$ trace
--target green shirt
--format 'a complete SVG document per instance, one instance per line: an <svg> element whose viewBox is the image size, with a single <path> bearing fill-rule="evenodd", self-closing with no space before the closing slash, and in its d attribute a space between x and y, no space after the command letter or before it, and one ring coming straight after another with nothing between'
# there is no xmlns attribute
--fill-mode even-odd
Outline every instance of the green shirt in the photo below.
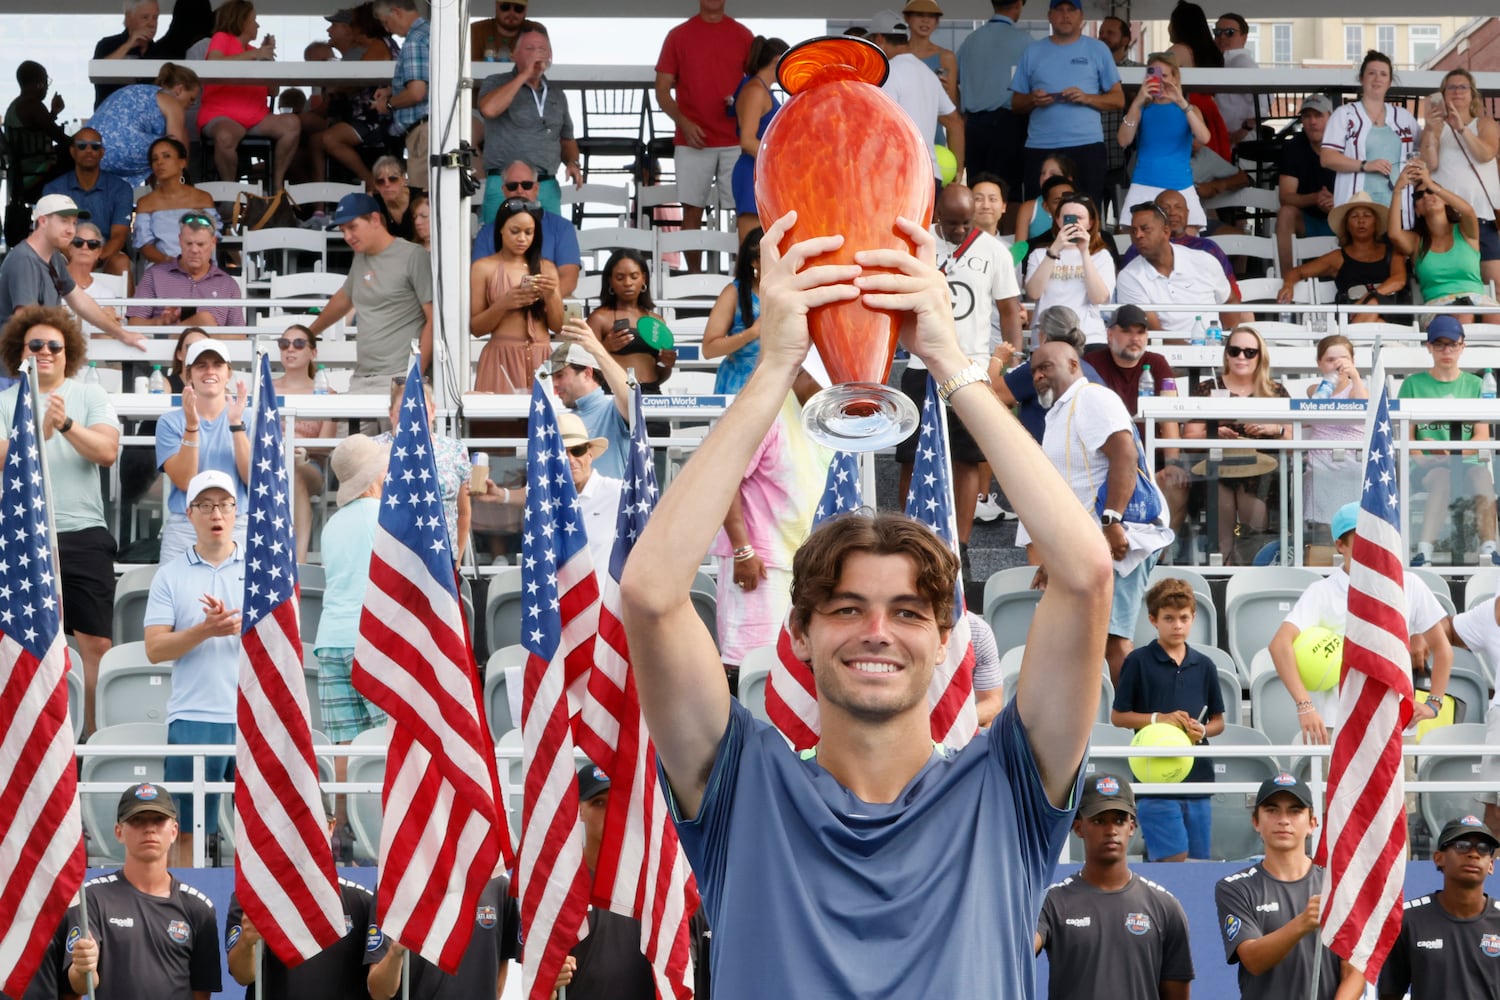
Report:
<svg viewBox="0 0 1500 1000"><path fill-rule="evenodd" d="M1478 399L1481 394L1481 377L1471 373L1461 373L1457 379L1446 382L1437 380L1429 371L1413 373L1402 381L1399 394L1400 399ZM1416 424L1416 439L1423 441L1451 441L1451 427L1456 421L1444 421ZM1473 423L1461 424L1461 440L1467 441L1473 437Z"/></svg>
<svg viewBox="0 0 1500 1000"><path fill-rule="evenodd" d="M101 489L100 466L79 454L65 434L55 431L45 443L47 471L51 489L50 496L58 533L72 532L94 527L106 527ZM64 380L56 391L63 399L67 414L79 425L86 427L105 425L119 431L120 425L106 392L101 385L85 385L74 378ZM0 392L0 434L8 440L15 414L18 385ZM39 412L44 413L50 393L43 393Z"/></svg>

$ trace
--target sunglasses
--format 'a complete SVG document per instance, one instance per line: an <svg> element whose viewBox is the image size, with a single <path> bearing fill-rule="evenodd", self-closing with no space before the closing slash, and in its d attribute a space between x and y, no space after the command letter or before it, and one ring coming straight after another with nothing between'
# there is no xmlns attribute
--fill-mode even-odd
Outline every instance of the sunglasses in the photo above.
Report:
<svg viewBox="0 0 1500 1000"><path fill-rule="evenodd" d="M31 339L25 344L32 354L39 354L45 351L54 355L62 353L65 348L64 342L38 339Z"/></svg>
<svg viewBox="0 0 1500 1000"><path fill-rule="evenodd" d="M399 183L401 179L399 176L388 176L384 177L377 177L376 180L377 185L385 185Z"/></svg>
<svg viewBox="0 0 1500 1000"><path fill-rule="evenodd" d="M1225 348L1225 354L1231 358L1244 358L1249 360L1253 360L1259 357L1261 353L1260 348L1254 347L1244 347L1231 345Z"/></svg>
<svg viewBox="0 0 1500 1000"><path fill-rule="evenodd" d="M284 338L278 338L277 343L279 349L284 350L295 348L300 349L306 348L310 342L307 338L300 337L294 338Z"/></svg>
<svg viewBox="0 0 1500 1000"><path fill-rule="evenodd" d="M1487 840L1458 839L1449 842L1441 849L1445 851L1454 851L1460 854L1476 853L1482 857L1491 856L1495 850L1495 846Z"/></svg>
<svg viewBox="0 0 1500 1000"><path fill-rule="evenodd" d="M588 455L590 451L590 445L586 444L571 446L567 448L568 453L573 457L582 458Z"/></svg>
<svg viewBox="0 0 1500 1000"><path fill-rule="evenodd" d="M217 227L213 219L204 214L196 213L187 213L180 217L180 224L194 228L203 228L216 229Z"/></svg>
<svg viewBox="0 0 1500 1000"><path fill-rule="evenodd" d="M1414 189L1413 193L1414 199L1419 200L1433 194L1435 193L1430 189Z"/></svg>
<svg viewBox="0 0 1500 1000"><path fill-rule="evenodd" d="M1139 212L1151 212L1159 216L1165 221L1169 221L1166 211L1159 205L1154 202L1143 202L1131 206L1129 211L1133 214Z"/></svg>
<svg viewBox="0 0 1500 1000"><path fill-rule="evenodd" d="M71 242L71 246L75 248L81 248L86 247L92 250L99 250L103 244L103 240L92 239L74 238Z"/></svg>
<svg viewBox="0 0 1500 1000"><path fill-rule="evenodd" d="M73 141L73 148L82 151L86 150L101 151L105 148L102 141Z"/></svg>
<svg viewBox="0 0 1500 1000"><path fill-rule="evenodd" d="M507 192L511 192L519 190L530 190L536 187L536 181L526 180L528 181L504 182L504 188Z"/></svg>
<svg viewBox="0 0 1500 1000"><path fill-rule="evenodd" d="M527 4L523 3L501 2L496 5L497 11L501 13L525 13L527 9Z"/></svg>
<svg viewBox="0 0 1500 1000"><path fill-rule="evenodd" d="M1212 34L1216 37L1234 37L1238 32L1238 28L1224 28L1222 29L1214 29Z"/></svg>
<svg viewBox="0 0 1500 1000"><path fill-rule="evenodd" d="M501 203L500 209L507 211L523 211L532 213L541 211L542 207L539 201L531 199L510 198Z"/></svg>

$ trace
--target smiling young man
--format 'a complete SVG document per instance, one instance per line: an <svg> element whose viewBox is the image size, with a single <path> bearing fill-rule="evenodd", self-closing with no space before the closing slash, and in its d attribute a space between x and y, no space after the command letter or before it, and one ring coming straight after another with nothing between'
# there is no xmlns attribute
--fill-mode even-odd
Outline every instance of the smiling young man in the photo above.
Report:
<svg viewBox="0 0 1500 1000"><path fill-rule="evenodd" d="M1264 856L1259 863L1218 881L1215 891L1219 925L1228 963L1237 964L1242 999L1308 998L1315 962L1322 962L1316 1000L1350 1000L1363 994L1364 980L1359 971L1319 944L1318 931L1324 873L1305 852L1318 824L1309 787L1290 774L1282 773L1261 783L1249 821L1263 840Z"/></svg>
<svg viewBox="0 0 1500 1000"><path fill-rule="evenodd" d="M965 996L980 982L995 996L1034 996L1032 941L1037 913L1066 829L1097 701L1111 566L1102 535L1025 430L1001 405L956 340L947 279L936 267L934 237L910 219L897 223L918 251L860 251L853 265L806 266L810 259L841 246L842 236L822 236L782 248L796 215L772 224L762 242L761 359L746 386L669 489L637 544L622 582L624 614L644 711L670 790L670 803L714 931L713 992L718 1000L771 996ZM902 340L925 364L994 467L1003 490L1057 572L1038 606L1012 703L961 751L933 748L928 693L935 667L945 654L959 559L927 527L895 513L835 518L817 528L794 556L790 626L793 650L815 673L822 739L812 755L794 754L779 734L730 698L718 649L691 605L691 585L754 453L779 412L809 350L808 311L853 298L902 316Z"/></svg>

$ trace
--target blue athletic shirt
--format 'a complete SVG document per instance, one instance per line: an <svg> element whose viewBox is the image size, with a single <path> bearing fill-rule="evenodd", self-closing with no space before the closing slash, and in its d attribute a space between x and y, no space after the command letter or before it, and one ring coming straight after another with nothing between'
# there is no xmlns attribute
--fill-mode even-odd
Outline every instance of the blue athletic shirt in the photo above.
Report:
<svg viewBox="0 0 1500 1000"><path fill-rule="evenodd" d="M1120 79L1109 49L1095 38L1081 37L1070 44L1060 45L1046 38L1033 41L1024 51L1011 82L1012 92L1029 93L1039 88L1055 95L1074 85L1088 95L1109 92ZM1081 104L1056 100L1050 106L1034 108L1029 119L1026 147L1036 149L1059 149L1104 142L1100 112Z"/></svg>
<svg viewBox="0 0 1500 1000"><path fill-rule="evenodd" d="M1035 996L1033 932L1074 809L1057 810L1049 803L1014 703L961 751L935 754L893 804L867 804L856 798L817 763L790 750L779 733L735 701L696 819L683 820L668 795L683 848L695 872L715 941L711 972L714 1000L781 998L1003 997L1029 1000Z"/></svg>
<svg viewBox="0 0 1500 1000"><path fill-rule="evenodd" d="M1153 102L1144 106L1137 139L1138 151L1137 165L1131 179L1134 184L1178 191L1193 187L1191 160L1193 139L1186 113L1174 104L1160 104Z"/></svg>

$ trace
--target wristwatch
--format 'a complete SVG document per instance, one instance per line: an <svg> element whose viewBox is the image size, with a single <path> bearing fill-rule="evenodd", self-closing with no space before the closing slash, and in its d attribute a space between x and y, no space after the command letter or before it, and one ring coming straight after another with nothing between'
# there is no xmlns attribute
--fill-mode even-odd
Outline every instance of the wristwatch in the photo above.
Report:
<svg viewBox="0 0 1500 1000"><path fill-rule="evenodd" d="M1102 526L1107 527L1113 525L1122 523L1123 519L1121 514L1110 509L1106 509L1101 513L1100 520Z"/></svg>
<svg viewBox="0 0 1500 1000"><path fill-rule="evenodd" d="M59 432L65 434L74 427L74 420L71 416L66 418L64 422L59 427Z"/></svg>

